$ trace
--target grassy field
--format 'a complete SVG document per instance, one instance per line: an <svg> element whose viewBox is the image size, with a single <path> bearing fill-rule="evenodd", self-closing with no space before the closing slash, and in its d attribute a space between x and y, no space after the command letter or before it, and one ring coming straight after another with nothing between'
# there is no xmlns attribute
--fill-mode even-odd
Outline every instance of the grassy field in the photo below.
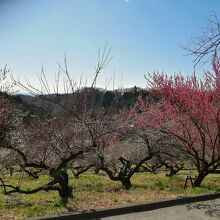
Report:
<svg viewBox="0 0 220 220"><path fill-rule="evenodd" d="M88 173L80 176L79 179L74 179L71 175L71 184L74 188L74 199L69 202L67 209L63 206L57 192L43 192L45 191L30 195L24 195L16 194L5 196L0 188L0 219L18 219L26 217L33 217L58 213L81 212L106 207L111 207L122 204L143 202L166 198L171 198L179 196L188 196L205 193L220 191L220 175L209 175L205 180L202 187L193 189L189 186L185 191L183 188L186 176L190 173L186 171L182 171L180 174L170 178L165 176L165 173L161 172L158 174L140 173L133 176L132 180L133 186L129 191L124 190L119 182L110 181L106 175L102 174L97 175ZM40 178L37 182L27 178L21 183L19 183L18 177L14 177L13 183L17 184L21 184L23 189L29 189L42 184L47 181L45 177ZM7 181L12 182L12 179Z"/></svg>

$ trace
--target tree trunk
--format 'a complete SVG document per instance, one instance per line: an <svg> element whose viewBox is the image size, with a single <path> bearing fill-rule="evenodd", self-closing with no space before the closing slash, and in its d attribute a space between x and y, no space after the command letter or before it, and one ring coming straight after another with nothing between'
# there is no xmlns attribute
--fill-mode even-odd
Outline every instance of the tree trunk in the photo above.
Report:
<svg viewBox="0 0 220 220"><path fill-rule="evenodd" d="M68 201L68 199L73 198L73 193L72 195L73 188L71 186L67 185L60 184L61 187L59 191L59 194L61 198L63 203L66 204Z"/></svg>
<svg viewBox="0 0 220 220"><path fill-rule="evenodd" d="M98 168L97 166L94 171L95 174L98 174L100 170L99 166Z"/></svg>
<svg viewBox="0 0 220 220"><path fill-rule="evenodd" d="M131 178L125 178L121 180L122 184L126 190L129 190L130 189L132 185L130 179Z"/></svg>
<svg viewBox="0 0 220 220"><path fill-rule="evenodd" d="M52 175L55 181L60 184L59 194L61 198L63 203L65 204L67 203L69 198L73 198L73 190L72 186L69 186L69 179L68 175L67 170L63 170L65 169L57 171L53 174Z"/></svg>
<svg viewBox="0 0 220 220"><path fill-rule="evenodd" d="M198 175L195 180L193 185L195 186L193 187L200 187L201 184L204 179L204 178L209 174L203 171L200 171Z"/></svg>

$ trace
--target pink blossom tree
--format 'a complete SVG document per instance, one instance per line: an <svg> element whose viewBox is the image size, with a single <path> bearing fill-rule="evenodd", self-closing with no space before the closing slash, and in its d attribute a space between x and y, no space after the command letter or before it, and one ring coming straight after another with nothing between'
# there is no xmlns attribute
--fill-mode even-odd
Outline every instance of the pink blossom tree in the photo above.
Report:
<svg viewBox="0 0 220 220"><path fill-rule="evenodd" d="M220 165L220 61L218 57L214 56L212 62L213 72L205 72L203 79L199 79L194 75L190 77L184 77L180 74L172 76L168 76L163 73L154 73L146 78L150 87L149 92L150 90L151 95L156 96L159 100L150 102L139 98L138 105L140 111L136 116L136 124L143 129L147 127L157 128L172 138L176 138L177 142L176 147L180 149L184 154L186 153L198 170L198 175L193 186L199 186L205 177L210 173L217 173Z"/></svg>

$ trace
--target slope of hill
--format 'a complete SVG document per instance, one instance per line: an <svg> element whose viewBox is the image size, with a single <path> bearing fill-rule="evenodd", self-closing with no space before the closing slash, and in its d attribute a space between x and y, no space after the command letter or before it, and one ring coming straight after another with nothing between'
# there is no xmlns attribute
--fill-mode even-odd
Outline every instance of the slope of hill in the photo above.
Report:
<svg viewBox="0 0 220 220"><path fill-rule="evenodd" d="M84 88L78 91L73 94L55 94L35 96L25 95L19 95L15 96L18 102L22 102L25 103L26 107L32 111L38 112L43 110L48 113L53 113L57 111L54 107L53 102L60 105L69 106L75 105L80 112L82 104L85 100L85 96L86 98L88 108L92 107L93 105L97 105L106 109L111 108L116 110L120 109L124 107L129 107L133 105L136 101L138 96L145 97L149 95L145 89L137 88L136 86L128 89L111 91L109 90L105 91L100 89L92 88Z"/></svg>

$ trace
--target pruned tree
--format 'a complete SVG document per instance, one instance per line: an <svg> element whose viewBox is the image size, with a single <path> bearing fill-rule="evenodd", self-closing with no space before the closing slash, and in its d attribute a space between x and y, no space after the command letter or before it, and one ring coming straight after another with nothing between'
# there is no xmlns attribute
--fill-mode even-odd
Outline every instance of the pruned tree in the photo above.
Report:
<svg viewBox="0 0 220 220"><path fill-rule="evenodd" d="M160 152L151 159L153 160L148 161L142 165L140 171L145 172L150 172L154 174L161 170L165 170L169 172L165 174L167 177L171 177L176 174L181 170L184 168L184 159L186 162L187 157L185 156L184 158L183 153L184 152L178 151L175 149L175 145L170 145L172 144L169 145L161 146Z"/></svg>
<svg viewBox="0 0 220 220"><path fill-rule="evenodd" d="M125 130L127 130L124 135L122 140L100 151L95 154L87 156L84 161L81 161L81 165L72 168L76 178L81 174L87 171L92 167L98 170L104 171L109 177L113 181L118 181L122 184L125 189L129 190L132 186L131 179L134 174L138 172L143 165L147 163L151 163L154 159L159 153L162 145L165 147L170 143L164 139L164 135L158 132L154 129L149 129L144 131L138 130L132 126L128 126ZM134 118L131 117L131 123Z"/></svg>
<svg viewBox="0 0 220 220"><path fill-rule="evenodd" d="M168 177L172 177L172 176L177 174L178 172L184 168L184 162L182 154L182 152L179 152L179 154L172 152L173 150L171 152L163 153L157 155L157 157L156 161L158 161L157 163L161 165L161 167L165 167L168 171L170 173L166 173L167 178Z"/></svg>

